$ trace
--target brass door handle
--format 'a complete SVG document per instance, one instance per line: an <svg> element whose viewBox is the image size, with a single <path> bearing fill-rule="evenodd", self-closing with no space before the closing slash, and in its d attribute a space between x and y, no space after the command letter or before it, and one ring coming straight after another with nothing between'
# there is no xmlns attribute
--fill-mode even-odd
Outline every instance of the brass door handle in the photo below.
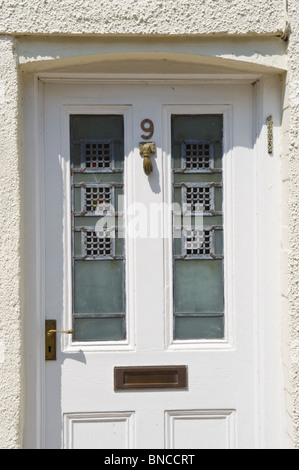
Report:
<svg viewBox="0 0 299 470"><path fill-rule="evenodd" d="M73 329L67 330L68 331L56 330L52 329L48 331L47 334L48 336L52 336L55 333L70 334L74 333L73 332Z"/></svg>
<svg viewBox="0 0 299 470"><path fill-rule="evenodd" d="M46 320L45 323L45 359L48 361L55 361L56 359L56 333L68 334L72 334L73 330L71 329L67 331L59 330L56 329L56 320Z"/></svg>

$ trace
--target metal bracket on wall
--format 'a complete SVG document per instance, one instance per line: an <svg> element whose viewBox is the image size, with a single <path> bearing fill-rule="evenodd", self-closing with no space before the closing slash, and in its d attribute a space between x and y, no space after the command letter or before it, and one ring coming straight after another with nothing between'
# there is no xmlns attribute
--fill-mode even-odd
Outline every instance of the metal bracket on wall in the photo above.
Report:
<svg viewBox="0 0 299 470"><path fill-rule="evenodd" d="M267 119L267 140L268 154L272 155L273 153L273 118L271 114Z"/></svg>

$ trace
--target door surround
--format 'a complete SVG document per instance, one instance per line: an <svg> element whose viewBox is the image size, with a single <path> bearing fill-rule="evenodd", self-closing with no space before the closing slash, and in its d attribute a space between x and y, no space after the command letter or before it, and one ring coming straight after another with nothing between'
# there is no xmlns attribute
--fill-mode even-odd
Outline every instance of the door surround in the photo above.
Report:
<svg viewBox="0 0 299 470"><path fill-rule="evenodd" d="M24 130L25 134L24 155L25 174L24 219L29 215L25 225L25 267L28 278L28 298L25 303L25 387L26 391L25 408L25 447L42 448L44 439L44 418L43 414L44 386L44 328L45 312L43 296L44 268L44 209L43 184L44 173L43 166L43 135L42 131L43 97L43 85L48 82L97 83L116 83L129 84L140 83L219 84L251 83L255 91L254 108L255 129L254 148L255 159L254 163L255 185L253 197L256 209L254 245L256 254L255 267L256 304L255 317L256 344L255 367L259 372L260 380L259 388L256 392L261 426L256 427L256 448L282 447L284 430L283 413L283 383L280 362L280 343L281 339L280 322L281 311L280 304L280 277L278 272L280 259L280 215L281 199L279 159L280 93L280 85L279 78L273 75L240 74L203 76L197 75L157 75L150 77L137 75L119 74L104 75L43 73L33 75L25 80L24 109ZM274 150L271 156L267 154L267 128L266 119L270 114L273 118L274 126L273 130ZM273 413L277 400L281 403L281 410L277 410L274 421L268 417ZM267 335L267 325L272 327L271 335ZM268 241L269 250L265 250ZM33 238L28 239L33 231Z"/></svg>

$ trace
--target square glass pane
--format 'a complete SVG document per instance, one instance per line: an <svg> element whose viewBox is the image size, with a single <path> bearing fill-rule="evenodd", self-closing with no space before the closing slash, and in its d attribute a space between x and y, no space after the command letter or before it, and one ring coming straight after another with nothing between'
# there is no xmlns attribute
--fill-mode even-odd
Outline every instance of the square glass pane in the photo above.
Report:
<svg viewBox="0 0 299 470"><path fill-rule="evenodd" d="M223 128L223 116L219 114L209 115L172 115L172 132L173 154L173 168L177 169L181 168L181 144L187 145L187 149L189 160L191 167L195 166L196 156L204 167L211 152L213 154L214 168L218 169L222 169L222 150ZM208 142L211 147L210 149L207 148Z"/></svg>
<svg viewBox="0 0 299 470"><path fill-rule="evenodd" d="M175 313L216 313L224 311L223 271L223 264L222 260L175 260L174 285Z"/></svg>
<svg viewBox="0 0 299 470"><path fill-rule="evenodd" d="M175 338L179 340L204 339L222 339L224 336L224 317L207 317L201 316L199 317L175 317Z"/></svg>
<svg viewBox="0 0 299 470"><path fill-rule="evenodd" d="M111 141L115 142L113 148L114 156L114 160L115 168L123 168L124 164L123 153L124 131L123 116L119 115L73 115L71 118L71 137L75 147L73 161L75 168L80 166L80 159L77 141L81 141L90 146L95 146L86 150L91 156L103 151L103 155L106 153L107 149L101 146L105 145L109 144L101 144L95 142L104 141L106 142Z"/></svg>
<svg viewBox="0 0 299 470"><path fill-rule="evenodd" d="M75 332L74 337L75 341L110 341L123 340L125 337L125 329L124 318L116 318L76 318L74 322L74 330Z"/></svg>
<svg viewBox="0 0 299 470"><path fill-rule="evenodd" d="M76 260L74 264L74 313L82 314L113 313L120 313L124 312L124 269L122 260L114 260L80 261Z"/></svg>

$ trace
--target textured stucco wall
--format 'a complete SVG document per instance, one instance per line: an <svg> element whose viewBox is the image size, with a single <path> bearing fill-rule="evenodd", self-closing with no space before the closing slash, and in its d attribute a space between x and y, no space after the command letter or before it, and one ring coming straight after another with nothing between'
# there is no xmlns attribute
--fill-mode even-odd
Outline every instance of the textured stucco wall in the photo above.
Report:
<svg viewBox="0 0 299 470"><path fill-rule="evenodd" d="M19 102L18 71L13 38L2 36L0 40L0 166L0 240L0 303L1 307L0 322L0 448L18 448L21 443L21 385L22 381L21 366L22 359L21 346L21 311L22 295L20 265L21 252L20 193L20 170L19 159L20 155L19 140Z"/></svg>
<svg viewBox="0 0 299 470"><path fill-rule="evenodd" d="M0 18L0 32L12 34L104 34L108 35L123 34L131 35L142 34L186 35L193 34L270 34L282 32L284 25L283 8L284 0L137 0L75 0L4 0L0 0L1 11Z"/></svg>
<svg viewBox="0 0 299 470"><path fill-rule="evenodd" d="M292 30L289 43L289 67L288 76L289 98L289 201L288 210L289 208L289 246L288 287L289 323L288 327L289 331L289 345L290 355L289 359L290 369L290 378L289 415L289 425L290 438L299 449L299 333L299 225L299 116L299 11L298 0L289 0L289 16Z"/></svg>

